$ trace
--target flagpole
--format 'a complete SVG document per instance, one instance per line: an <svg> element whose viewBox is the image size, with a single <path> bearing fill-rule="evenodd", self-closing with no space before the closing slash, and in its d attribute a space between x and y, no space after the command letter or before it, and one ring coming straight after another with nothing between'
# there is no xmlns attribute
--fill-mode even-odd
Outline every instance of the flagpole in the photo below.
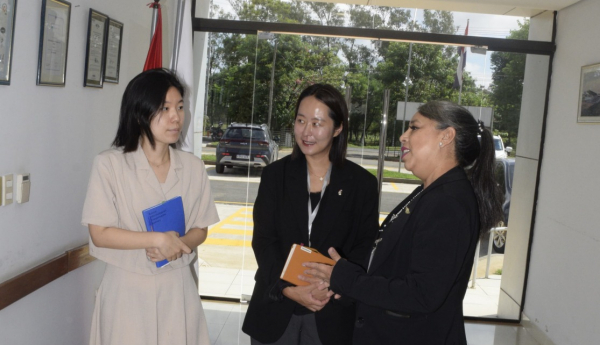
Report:
<svg viewBox="0 0 600 345"><path fill-rule="evenodd" d="M157 19L158 15L159 1L161 0L155 0L153 6L152 4L153 12L151 26L151 30L150 41L152 41L156 28Z"/></svg>
<svg viewBox="0 0 600 345"><path fill-rule="evenodd" d="M460 83L459 96L458 101L458 105L461 105L461 103L462 89L463 85L461 81Z"/></svg>
<svg viewBox="0 0 600 345"><path fill-rule="evenodd" d="M178 60L181 41L182 26L185 6L185 0L178 0L177 11L177 18L175 22L174 42L173 47L173 53L170 66L170 70L177 71L177 64Z"/></svg>

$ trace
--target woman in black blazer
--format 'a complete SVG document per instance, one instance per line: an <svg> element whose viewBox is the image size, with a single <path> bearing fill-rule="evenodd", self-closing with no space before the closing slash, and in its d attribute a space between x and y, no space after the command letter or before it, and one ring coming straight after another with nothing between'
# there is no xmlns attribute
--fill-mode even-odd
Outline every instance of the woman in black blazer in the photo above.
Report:
<svg viewBox="0 0 600 345"><path fill-rule="evenodd" d="M423 181L423 185L418 188L394 209L383 223L374 244L370 262L366 270L348 260L342 260L334 248L329 250L330 256L338 262L333 266L306 263L308 273L324 280L335 293L358 300L353 344L466 344L462 305L472 267L476 245L481 233L488 230L502 220L501 196L493 179L494 153L492 134L465 109L450 102L433 101L421 106L412 119L408 130L401 136L402 148L402 160L407 168Z"/></svg>
<svg viewBox="0 0 600 345"><path fill-rule="evenodd" d="M332 246L358 264L366 265L366 260L378 228L378 196L376 178L364 169L345 159L347 141L348 113L343 96L331 85L315 84L304 90L298 99L294 129L296 141L292 155L275 162L264 169L254 207L254 228L252 245L258 264L255 288L244 320L243 331L251 336L251 344L350 344L355 317L355 305L351 299L335 297L321 280L312 280L309 286L294 286L279 279L292 244L300 244L312 247L324 253Z"/></svg>

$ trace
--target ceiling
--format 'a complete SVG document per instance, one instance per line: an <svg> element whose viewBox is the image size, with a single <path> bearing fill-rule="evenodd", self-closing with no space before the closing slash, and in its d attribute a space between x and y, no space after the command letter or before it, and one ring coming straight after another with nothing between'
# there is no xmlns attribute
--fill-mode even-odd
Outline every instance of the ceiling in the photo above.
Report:
<svg viewBox="0 0 600 345"><path fill-rule="evenodd" d="M457 12L467 12L525 17L533 17L545 11L558 11L580 1L581 0L314 0L321 2L329 2L359 5L387 6L394 7L443 10Z"/></svg>

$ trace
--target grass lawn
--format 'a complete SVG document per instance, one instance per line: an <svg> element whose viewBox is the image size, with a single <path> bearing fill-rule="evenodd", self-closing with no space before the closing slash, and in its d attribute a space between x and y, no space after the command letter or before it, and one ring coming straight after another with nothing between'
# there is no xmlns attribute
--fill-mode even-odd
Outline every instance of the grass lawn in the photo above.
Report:
<svg viewBox="0 0 600 345"><path fill-rule="evenodd" d="M202 160L206 161L210 161L215 162L216 160L216 155L202 154Z"/></svg>
<svg viewBox="0 0 600 345"><path fill-rule="evenodd" d="M384 168L384 172L383 176L387 178L396 178L409 179L418 180L418 178L411 174L401 173L395 171L391 171ZM370 172L375 176L377 176L377 170L375 169L366 169Z"/></svg>
<svg viewBox="0 0 600 345"><path fill-rule="evenodd" d="M417 180L419 179L414 176L415 175L396 172L397 171L384 170L384 177L389 178L395 178L412 179ZM204 154L202 156L202 160L215 162L216 160L216 155ZM375 176L377 176L377 172L376 169L366 169L370 172Z"/></svg>

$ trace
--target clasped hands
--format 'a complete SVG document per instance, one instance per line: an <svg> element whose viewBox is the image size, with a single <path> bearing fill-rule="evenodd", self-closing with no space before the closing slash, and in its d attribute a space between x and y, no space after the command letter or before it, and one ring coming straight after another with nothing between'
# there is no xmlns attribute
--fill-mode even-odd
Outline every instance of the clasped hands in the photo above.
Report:
<svg viewBox="0 0 600 345"><path fill-rule="evenodd" d="M146 254L148 259L153 262L158 262L166 259L170 262L175 260L181 257L183 253L187 254L191 253L191 249L179 238L179 234L175 231L169 231L164 233L156 232L156 234L159 238L157 247L146 248Z"/></svg>
<svg viewBox="0 0 600 345"><path fill-rule="evenodd" d="M310 262L306 262L302 266L309 268L303 272L307 275L299 275L300 279L311 284L304 286L298 286L288 287L283 290L284 295L314 312L321 310L330 300L332 296L338 300L341 296L328 289L330 285L331 274L334 266ZM328 250L330 257L336 262L342 258L333 247Z"/></svg>

